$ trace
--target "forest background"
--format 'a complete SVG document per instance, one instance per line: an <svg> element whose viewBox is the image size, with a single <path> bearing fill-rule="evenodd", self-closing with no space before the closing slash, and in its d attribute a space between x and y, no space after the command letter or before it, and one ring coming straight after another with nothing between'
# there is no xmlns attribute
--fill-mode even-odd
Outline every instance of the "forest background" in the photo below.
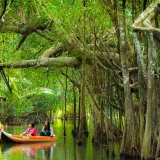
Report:
<svg viewBox="0 0 160 160"><path fill-rule="evenodd" d="M0 90L1 106L0 115L3 123L12 124L21 124L30 114L37 123L42 122L46 117L52 121L54 117L72 118L76 119L78 116L78 130L75 122L73 133L78 134L78 144L83 143L83 134L88 134L87 119L91 117L94 124L94 134L93 143L97 145L101 143L106 143L110 140L122 139L122 143L120 153L121 156L138 157L145 159L155 158L159 157L160 144L158 140L160 126L159 117L159 95L160 91L159 78L159 55L160 31L159 26L160 0L61 0L28 0L24 1L18 0L3 0L0 4L0 57L1 61L0 66L0 70L2 77L0 80Z"/></svg>

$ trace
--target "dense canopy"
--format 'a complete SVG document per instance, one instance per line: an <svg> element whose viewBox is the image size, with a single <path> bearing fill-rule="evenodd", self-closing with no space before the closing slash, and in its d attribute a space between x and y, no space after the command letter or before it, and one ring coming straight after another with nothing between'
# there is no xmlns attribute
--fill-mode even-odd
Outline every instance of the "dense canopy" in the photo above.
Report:
<svg viewBox="0 0 160 160"><path fill-rule="evenodd" d="M73 133L78 135L78 140L79 144L83 143L83 133L88 135L87 119L91 118L94 125L94 132L93 143L97 145L101 143L108 143L109 140L122 139L120 156L139 157L144 159L155 158L159 157L160 145L160 139L158 142L159 124L160 103L159 100L160 87L159 80L159 58L160 30L159 28L160 0L134 0L130 1L122 0L45 0L2 0L0 3L0 69L1 76L0 83L0 117L3 123L14 124L21 124L28 114L32 115L33 120L40 123L47 118L53 121L54 118L74 118L74 128ZM78 116L78 127L75 121Z"/></svg>

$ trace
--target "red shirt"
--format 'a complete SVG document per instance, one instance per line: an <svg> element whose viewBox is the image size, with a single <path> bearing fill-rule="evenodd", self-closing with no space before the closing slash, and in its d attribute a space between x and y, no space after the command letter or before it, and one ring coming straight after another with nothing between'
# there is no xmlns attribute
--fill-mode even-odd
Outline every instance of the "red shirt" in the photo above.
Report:
<svg viewBox="0 0 160 160"><path fill-rule="evenodd" d="M31 134L32 136L36 136L36 128L31 128L33 129L28 128L25 132L27 134Z"/></svg>

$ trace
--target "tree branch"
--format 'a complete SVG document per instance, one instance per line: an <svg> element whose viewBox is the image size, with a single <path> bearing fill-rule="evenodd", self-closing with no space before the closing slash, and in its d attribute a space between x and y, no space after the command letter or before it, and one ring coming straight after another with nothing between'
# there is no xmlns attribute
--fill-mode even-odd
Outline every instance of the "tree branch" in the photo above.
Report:
<svg viewBox="0 0 160 160"><path fill-rule="evenodd" d="M6 97L4 96L0 96L0 100L1 99L4 101L6 101Z"/></svg>
<svg viewBox="0 0 160 160"><path fill-rule="evenodd" d="M39 67L47 67L51 66L64 67L77 67L81 65L81 58L71 57L60 57L56 58L44 58L32 60L25 60L13 62L8 62L0 63L0 67L3 68L21 68L36 67L36 68ZM86 62L87 64L87 61Z"/></svg>
<svg viewBox="0 0 160 160"><path fill-rule="evenodd" d="M160 1L158 0L154 0L139 16L135 21L133 25L132 26L133 30L151 31L153 31L160 32L160 29L152 27L151 23L151 19L152 20L156 18L156 14L158 14L159 10ZM157 10L158 8L158 12Z"/></svg>
<svg viewBox="0 0 160 160"><path fill-rule="evenodd" d="M53 46L45 51L41 57L42 58L58 57L60 55L64 52L68 50L64 47L66 46L62 46L58 45L55 47Z"/></svg>
<svg viewBox="0 0 160 160"><path fill-rule="evenodd" d="M66 76L70 81L72 83L78 88L80 89L80 84L76 82L76 81L72 79L66 74L62 71L61 70L62 75Z"/></svg>

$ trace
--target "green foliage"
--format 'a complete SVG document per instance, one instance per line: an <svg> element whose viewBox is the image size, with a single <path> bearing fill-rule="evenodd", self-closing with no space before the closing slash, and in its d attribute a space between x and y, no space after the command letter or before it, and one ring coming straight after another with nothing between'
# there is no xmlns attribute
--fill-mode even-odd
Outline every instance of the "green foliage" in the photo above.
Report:
<svg viewBox="0 0 160 160"><path fill-rule="evenodd" d="M88 1L85 8L84 8L82 0L78 1L66 0L50 0L46 1L38 0L32 0L26 1L16 0L7 9L8 13L5 17L9 17L10 21L8 21L10 27L14 26L16 23L24 26L20 30L24 32L30 27L34 28L38 26L43 27L48 24L53 20L56 24L52 25L43 32L54 39L54 41L50 41L35 33L30 34L18 50L16 49L23 36L19 34L11 32L6 29L6 32L0 34L0 52L2 62L27 60L30 59L38 59L43 53L47 49L59 43L64 44L68 43L68 39L71 38L83 45L83 38L84 34L83 30L84 24L84 12L86 15L86 42L89 43L93 41L94 34L99 35L99 37L103 37L112 26L110 19L103 6L99 1ZM66 78L61 74L61 70L65 73L64 69L60 69L53 67L46 69L40 68L36 69L32 68L24 69L5 69L6 75L13 90L11 95L2 79L0 81L0 94L7 96L7 101L3 104L3 108L7 111L7 115L14 114L18 116L24 113L36 110L47 112L51 110L54 112L59 109L64 115L64 105L65 83ZM73 85L68 80L67 101L67 113L73 112L73 93L72 89ZM68 69L68 73L71 78L80 83L80 71L78 70L73 74L72 69ZM79 56L79 52L75 51L71 53L66 52L62 56ZM78 95L77 97L77 104L78 102ZM76 90L77 94L78 90Z"/></svg>

